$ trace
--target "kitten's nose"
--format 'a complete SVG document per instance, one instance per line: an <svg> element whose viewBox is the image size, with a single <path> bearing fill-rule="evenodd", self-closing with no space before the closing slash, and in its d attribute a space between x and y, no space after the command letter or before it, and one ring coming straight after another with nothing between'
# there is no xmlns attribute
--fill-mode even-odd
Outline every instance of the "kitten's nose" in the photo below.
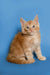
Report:
<svg viewBox="0 0 50 75"><path fill-rule="evenodd" d="M30 29L31 33L33 31L31 27Z"/></svg>

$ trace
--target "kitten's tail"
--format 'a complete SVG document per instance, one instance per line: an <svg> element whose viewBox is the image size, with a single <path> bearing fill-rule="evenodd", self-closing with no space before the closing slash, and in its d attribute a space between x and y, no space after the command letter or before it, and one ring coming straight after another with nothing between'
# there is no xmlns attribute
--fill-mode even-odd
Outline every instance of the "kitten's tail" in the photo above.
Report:
<svg viewBox="0 0 50 75"><path fill-rule="evenodd" d="M25 59L25 56L23 60L20 59L15 57L10 54L8 54L7 61L10 62L18 64L28 64L33 63L33 61L29 61Z"/></svg>

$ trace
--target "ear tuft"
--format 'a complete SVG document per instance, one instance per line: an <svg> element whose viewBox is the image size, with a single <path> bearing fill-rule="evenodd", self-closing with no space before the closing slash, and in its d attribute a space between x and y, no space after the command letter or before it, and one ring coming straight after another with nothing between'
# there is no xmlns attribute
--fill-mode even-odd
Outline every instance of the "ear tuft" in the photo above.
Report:
<svg viewBox="0 0 50 75"><path fill-rule="evenodd" d="M34 20L37 25L38 21L38 15L36 15L34 19Z"/></svg>
<svg viewBox="0 0 50 75"><path fill-rule="evenodd" d="M26 21L24 19L20 18L20 20L22 27L23 27Z"/></svg>

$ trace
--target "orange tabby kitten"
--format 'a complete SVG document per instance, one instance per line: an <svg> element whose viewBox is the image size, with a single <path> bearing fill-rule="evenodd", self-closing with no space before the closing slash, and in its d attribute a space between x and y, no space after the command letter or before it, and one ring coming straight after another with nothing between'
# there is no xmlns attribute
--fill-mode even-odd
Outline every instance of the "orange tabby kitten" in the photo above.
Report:
<svg viewBox="0 0 50 75"><path fill-rule="evenodd" d="M40 29L38 21L38 17L37 14L35 18L32 22L32 19L31 21L27 21L27 22L21 18L20 20L22 28L22 32L21 32L17 34L12 42L10 49L10 51L7 58L8 61L13 63L24 64L28 64L36 62L35 61L33 57L32 51L33 52L35 52L37 56L38 59L41 60L46 60L46 57L42 56L40 46L40 40L41 42L39 30Z"/></svg>

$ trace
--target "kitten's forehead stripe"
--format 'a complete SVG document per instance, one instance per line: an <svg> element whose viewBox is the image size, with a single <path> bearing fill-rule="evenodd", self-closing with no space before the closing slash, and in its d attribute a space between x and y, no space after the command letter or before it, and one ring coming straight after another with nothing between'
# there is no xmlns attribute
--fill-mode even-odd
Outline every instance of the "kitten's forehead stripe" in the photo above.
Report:
<svg viewBox="0 0 50 75"><path fill-rule="evenodd" d="M34 21L30 20L32 21L27 21L28 24L30 24Z"/></svg>
<svg viewBox="0 0 50 75"><path fill-rule="evenodd" d="M33 24L36 25L34 21L30 20L32 21L27 21L27 22L31 27Z"/></svg>

